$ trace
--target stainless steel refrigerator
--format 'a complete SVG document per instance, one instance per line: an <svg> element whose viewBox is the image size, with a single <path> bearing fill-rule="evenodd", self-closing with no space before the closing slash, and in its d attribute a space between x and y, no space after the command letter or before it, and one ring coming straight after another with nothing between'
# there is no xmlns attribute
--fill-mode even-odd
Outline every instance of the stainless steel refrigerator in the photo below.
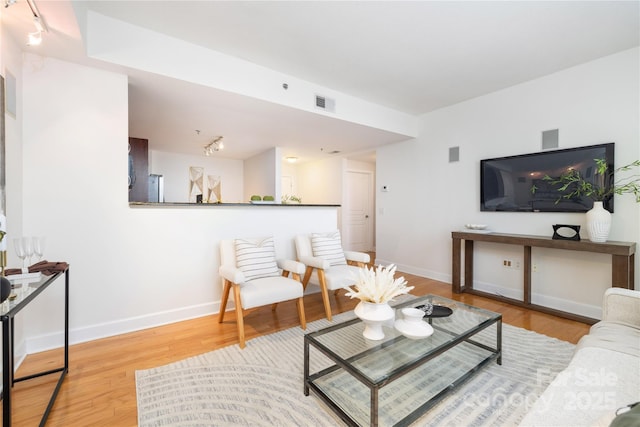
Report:
<svg viewBox="0 0 640 427"><path fill-rule="evenodd" d="M164 180L163 175L151 174L149 175L148 196L148 202L164 202Z"/></svg>

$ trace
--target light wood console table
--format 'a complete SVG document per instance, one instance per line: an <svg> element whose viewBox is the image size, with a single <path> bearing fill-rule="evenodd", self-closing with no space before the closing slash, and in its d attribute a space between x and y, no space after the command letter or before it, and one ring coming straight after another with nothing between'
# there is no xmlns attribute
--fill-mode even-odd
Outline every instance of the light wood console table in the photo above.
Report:
<svg viewBox="0 0 640 427"><path fill-rule="evenodd" d="M614 242L596 243L588 241L554 240L550 237L540 236L494 233L454 232L452 234L452 287L454 293L468 293L491 298L526 308L592 324L598 320L587 317L531 303L531 253L532 247L537 247L608 254L612 255L612 286L630 289L634 289L634 263L636 247L636 242ZM522 301L473 289L473 254L475 241L516 245L524 247L523 271L524 277L524 293ZM461 285L462 266L461 261L461 249L464 240L464 286Z"/></svg>

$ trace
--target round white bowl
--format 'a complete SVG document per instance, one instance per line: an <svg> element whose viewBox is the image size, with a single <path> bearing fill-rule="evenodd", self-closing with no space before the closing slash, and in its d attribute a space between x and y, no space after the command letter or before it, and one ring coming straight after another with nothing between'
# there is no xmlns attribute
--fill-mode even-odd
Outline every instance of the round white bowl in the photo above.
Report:
<svg viewBox="0 0 640 427"><path fill-rule="evenodd" d="M406 308L404 308L401 310L404 320L410 322L417 322L422 321L423 318L425 313L421 310L416 308L410 307Z"/></svg>

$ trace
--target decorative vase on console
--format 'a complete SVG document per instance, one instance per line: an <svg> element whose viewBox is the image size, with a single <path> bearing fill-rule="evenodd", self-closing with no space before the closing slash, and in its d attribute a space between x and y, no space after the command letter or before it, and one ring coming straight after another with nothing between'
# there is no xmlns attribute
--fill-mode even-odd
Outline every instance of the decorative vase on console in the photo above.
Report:
<svg viewBox="0 0 640 427"><path fill-rule="evenodd" d="M362 320L365 326L363 333L364 337L371 340L382 340L384 336L383 324L394 319L396 311L388 304L392 299L399 295L407 293L415 287L407 287L407 281L402 277L394 279L396 268L393 264L387 267L378 266L375 270L367 267L359 269L358 279L353 286L348 288L347 296L361 300L354 310L355 314Z"/></svg>
<svg viewBox="0 0 640 427"><path fill-rule="evenodd" d="M606 242L609 236L611 224L611 214L608 210L604 209L602 201L595 201L592 209L586 212L586 220L589 239L593 242Z"/></svg>
<svg viewBox="0 0 640 427"><path fill-rule="evenodd" d="M556 202L557 203L564 199L571 200L578 198L589 198L594 201L593 208L586 212L587 231L592 242L606 242L608 238L612 220L610 212L603 207L603 202L612 198L616 195L632 194L636 202L640 204L640 173L635 171L640 168L640 160L636 160L628 164L614 169L612 164L608 164L606 158L595 159L596 169L592 176L588 177L583 176L578 169L570 169L559 176L553 177L546 175L542 179L555 187L560 194ZM534 184L530 191L535 194L538 189Z"/></svg>

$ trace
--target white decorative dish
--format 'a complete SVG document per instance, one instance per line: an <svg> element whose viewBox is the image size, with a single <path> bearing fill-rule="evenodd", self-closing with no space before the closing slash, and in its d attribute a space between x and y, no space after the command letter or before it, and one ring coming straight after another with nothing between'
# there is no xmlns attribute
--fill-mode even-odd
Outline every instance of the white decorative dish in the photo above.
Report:
<svg viewBox="0 0 640 427"><path fill-rule="evenodd" d="M473 230L485 230L487 227L487 225L485 224L465 224L465 228Z"/></svg>
<svg viewBox="0 0 640 427"><path fill-rule="evenodd" d="M277 202L273 201L250 201L251 204L274 204Z"/></svg>
<svg viewBox="0 0 640 427"><path fill-rule="evenodd" d="M425 338L433 334L434 331L431 325L423 321L408 321L403 319L399 319L395 321L394 325L397 330L406 337L412 339L420 339Z"/></svg>
<svg viewBox="0 0 640 427"><path fill-rule="evenodd" d="M33 273L29 273L15 274L7 276L7 279L11 282L34 282L39 281L42 277L42 273L40 272L35 272Z"/></svg>

